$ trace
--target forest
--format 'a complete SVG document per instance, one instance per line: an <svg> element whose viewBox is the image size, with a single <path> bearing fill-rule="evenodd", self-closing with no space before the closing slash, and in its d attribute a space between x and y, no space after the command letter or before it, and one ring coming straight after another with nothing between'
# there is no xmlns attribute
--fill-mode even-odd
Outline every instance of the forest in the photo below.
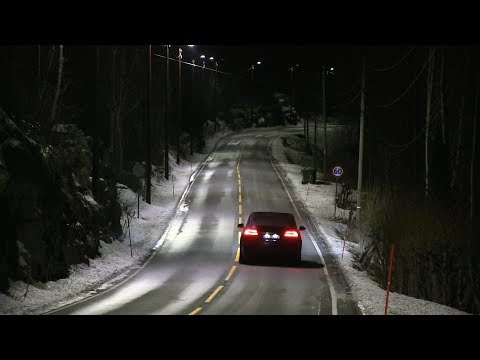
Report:
<svg viewBox="0 0 480 360"><path fill-rule="evenodd" d="M0 290L7 291L9 280L46 281L68 276L69 266L97 256L100 241L112 242L119 234L122 213L115 184L122 183L137 191L141 185L132 172L134 164L144 164L146 171L145 199L150 202L149 185L153 166L164 178L169 179L168 153L174 154L177 163L203 149L206 134L217 131L222 123L234 131L253 126L289 125L298 120L318 119L320 137L328 138L321 127L338 122L342 127L342 135L319 142L319 154L316 165L328 180L326 171L341 159L349 176L347 184L361 195L350 239L364 245L357 259L358 268L369 272L382 286L386 286L385 270L391 245L395 243L397 255L392 281L393 291L441 303L474 313L480 312L480 249L478 159L479 48L474 46L340 46L331 48L328 57L320 58L327 51L311 44L312 59L291 71L275 72L249 71L249 64L235 72L226 70L216 62L195 63L179 51L180 46L150 45L127 46L21 45L0 47L0 217L4 226L0 249ZM363 147L360 179L359 142Z"/></svg>

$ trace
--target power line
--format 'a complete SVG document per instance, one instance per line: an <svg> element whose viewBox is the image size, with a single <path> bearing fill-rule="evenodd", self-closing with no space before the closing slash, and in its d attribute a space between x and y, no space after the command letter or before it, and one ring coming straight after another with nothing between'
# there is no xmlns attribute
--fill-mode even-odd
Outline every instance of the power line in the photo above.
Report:
<svg viewBox="0 0 480 360"><path fill-rule="evenodd" d="M361 88L356 95L349 101L345 103L337 104L337 106L344 106L349 105L355 101L359 97L361 93Z"/></svg>
<svg viewBox="0 0 480 360"><path fill-rule="evenodd" d="M400 60L400 61L393 65L389 67L380 69L376 68L370 67L371 70L377 71L379 72L388 71L396 67L402 63L405 59L405 58L409 56L411 52L416 48L414 47L412 47L407 53L407 54L403 56Z"/></svg>
<svg viewBox="0 0 480 360"><path fill-rule="evenodd" d="M202 66L204 65L199 65L180 60L181 63L191 66L200 68L206 70L214 72L232 76L236 76L233 74L217 70L210 68ZM167 57L159 54L155 54L153 55L158 57L165 58ZM176 61L178 61L178 58L173 58L169 57L169 60Z"/></svg>
<svg viewBox="0 0 480 360"><path fill-rule="evenodd" d="M361 81L361 79L358 79L349 90L340 94L339 96L344 96L348 94L354 90L356 86L360 85Z"/></svg>
<svg viewBox="0 0 480 360"><path fill-rule="evenodd" d="M394 104L400 100L408 91L418 79L425 69L427 65L431 60L432 59L432 55L430 55L420 71L412 82L402 94L392 102L388 104L382 105L376 105L377 108L385 108L390 106Z"/></svg>

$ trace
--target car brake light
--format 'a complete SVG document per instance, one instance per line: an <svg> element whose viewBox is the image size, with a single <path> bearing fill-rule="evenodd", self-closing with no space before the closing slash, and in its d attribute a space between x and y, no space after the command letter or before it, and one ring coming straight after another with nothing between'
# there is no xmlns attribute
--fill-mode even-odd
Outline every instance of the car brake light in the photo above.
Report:
<svg viewBox="0 0 480 360"><path fill-rule="evenodd" d="M299 235L297 231L295 230L289 230L284 233L284 237L286 237L297 238Z"/></svg>
<svg viewBox="0 0 480 360"><path fill-rule="evenodd" d="M257 236L258 234L257 230L254 228L245 228L245 229L243 234L247 236Z"/></svg>

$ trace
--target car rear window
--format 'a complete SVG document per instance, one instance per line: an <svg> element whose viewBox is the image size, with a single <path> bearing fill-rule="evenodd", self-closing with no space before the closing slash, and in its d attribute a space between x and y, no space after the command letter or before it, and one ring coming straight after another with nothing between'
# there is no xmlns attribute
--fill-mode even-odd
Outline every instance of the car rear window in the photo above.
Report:
<svg viewBox="0 0 480 360"><path fill-rule="evenodd" d="M254 213L250 218L250 224L254 226L287 226L296 227L296 223L294 218L292 214L284 213Z"/></svg>

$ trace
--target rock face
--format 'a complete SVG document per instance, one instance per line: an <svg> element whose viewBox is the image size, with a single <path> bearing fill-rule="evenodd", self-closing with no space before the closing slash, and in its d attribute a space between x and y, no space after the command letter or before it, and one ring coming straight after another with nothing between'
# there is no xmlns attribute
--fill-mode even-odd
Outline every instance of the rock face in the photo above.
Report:
<svg viewBox="0 0 480 360"><path fill-rule="evenodd" d="M117 201L116 187L104 181L100 181L101 199L96 202L90 195L91 154L86 136L74 125L57 125L53 130L51 145L42 146L27 137L4 113L0 111L0 217L2 225L2 235L0 239L0 291L8 290L8 279L30 282L34 280L43 282L68 276L70 266L79 263L89 263L89 259L99 255L100 240L108 241L121 230L120 223L121 211Z"/></svg>

